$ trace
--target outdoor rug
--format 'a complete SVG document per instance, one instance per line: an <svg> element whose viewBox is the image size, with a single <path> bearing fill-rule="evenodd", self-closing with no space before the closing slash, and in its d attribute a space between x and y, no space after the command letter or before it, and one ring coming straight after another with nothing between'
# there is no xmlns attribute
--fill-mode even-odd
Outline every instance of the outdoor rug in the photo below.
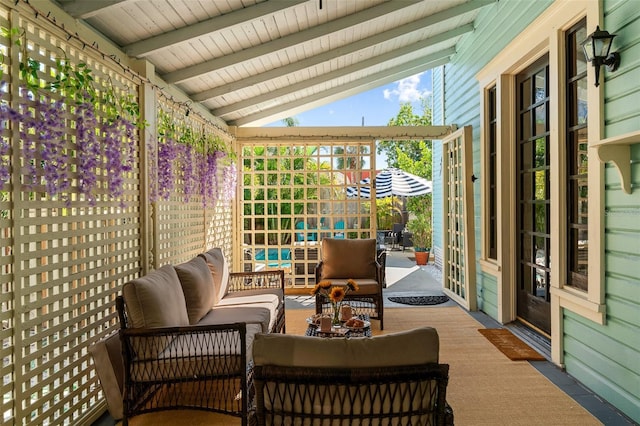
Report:
<svg viewBox="0 0 640 426"><path fill-rule="evenodd" d="M389 301L396 303L404 304L409 305L435 305L445 303L450 299L448 297L443 295L444 296L401 296L397 297L393 296L388 298Z"/></svg>
<svg viewBox="0 0 640 426"><path fill-rule="evenodd" d="M510 359L515 361L522 360L538 360L543 361L545 358L517 337L507 329L479 329L478 331L482 334L502 352Z"/></svg>
<svg viewBox="0 0 640 426"><path fill-rule="evenodd" d="M456 306L427 309L423 307L406 306L384 309L385 329L380 331L378 320L372 320L372 335L382 335L404 331L419 327L429 326L437 329L440 342L440 361L450 365L446 398L454 410L456 426L518 425L589 426L603 426L600 422L574 400L527 362L514 362L498 352L492 344L477 331L482 325L460 307ZM202 426L241 426L241 418L198 410L174 410L148 413L133 417L129 422L129 426L173 426L177 425ZM304 335L308 325L305 319L315 313L315 308L311 307L306 309L291 309L286 312L286 334ZM545 408L533 411L529 395L536 395L536 405Z"/></svg>

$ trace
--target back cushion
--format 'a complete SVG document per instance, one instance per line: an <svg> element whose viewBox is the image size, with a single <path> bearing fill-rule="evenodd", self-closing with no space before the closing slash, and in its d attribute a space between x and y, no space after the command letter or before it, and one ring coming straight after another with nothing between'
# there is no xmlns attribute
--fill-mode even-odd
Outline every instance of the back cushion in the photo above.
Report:
<svg viewBox="0 0 640 426"><path fill-rule="evenodd" d="M376 260L376 239L328 239L326 238L322 240L322 258L323 262L321 279L343 278L347 279L352 278L356 279L361 278L377 279Z"/></svg>
<svg viewBox="0 0 640 426"><path fill-rule="evenodd" d="M174 267L180 280L185 299L187 312L190 324L197 324L209 311L215 304L215 294L214 281L210 270L205 260L201 257L196 257L187 262Z"/></svg>
<svg viewBox="0 0 640 426"><path fill-rule="evenodd" d="M229 278L229 271L225 256L220 248L213 248L206 252L199 255L199 256L204 258L210 270L210 272L213 276L214 288L216 289L214 295L216 304L226 295Z"/></svg>
<svg viewBox="0 0 640 426"><path fill-rule="evenodd" d="M325 339L315 337L290 335L277 333L257 335L254 343L253 352L255 365L267 365L305 367L330 367L334 368L375 367L382 367L406 365L418 365L428 363L438 363L439 355L439 339L436 329L429 327L422 327L417 329L369 338L361 338L345 339L341 338Z"/></svg>
<svg viewBox="0 0 640 426"><path fill-rule="evenodd" d="M123 285L123 295L131 324L135 328L163 327L172 326L187 326L189 322L184 295L177 273L172 265L165 265L142 277L133 280Z"/></svg>

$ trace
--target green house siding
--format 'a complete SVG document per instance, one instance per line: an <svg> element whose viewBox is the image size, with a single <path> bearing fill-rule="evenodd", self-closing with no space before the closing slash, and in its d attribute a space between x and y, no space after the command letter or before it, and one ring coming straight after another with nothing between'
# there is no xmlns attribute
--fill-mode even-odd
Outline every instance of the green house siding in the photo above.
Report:
<svg viewBox="0 0 640 426"><path fill-rule="evenodd" d="M633 324L624 319L616 318L612 315L607 315L607 325L594 327L595 323L585 319L569 311L565 310L563 314L565 334L564 338L565 362L567 372L609 402L636 421L640 419L640 366L638 362L640 355L638 351L640 344L639 323Z"/></svg>
<svg viewBox="0 0 640 426"><path fill-rule="evenodd" d="M564 360L566 371L636 421L640 422L640 334L640 227L640 144L631 145L631 194L627 194L622 190L617 169L611 164L605 165L605 196L604 241L606 324L598 325L570 312L564 312ZM640 64L635 58L640 57L640 10L636 0L608 1L604 3L604 29L618 35L614 40L613 49L620 52L622 58L620 68L615 72L603 71L605 105L604 110L605 138L640 131L640 104L638 100L640 93Z"/></svg>
<svg viewBox="0 0 640 426"><path fill-rule="evenodd" d="M495 3L482 9L478 17L473 37L467 37L459 44L457 52L450 63L434 72L434 116L443 119L442 124L455 124L459 126L471 125L473 129L473 174L481 179L480 172L480 95L478 82L474 75L481 69L531 22L551 4L551 0L531 2L513 1L509 0ZM442 146L436 143L433 154L434 186L434 246L437 252L443 249L442 227L436 224L443 224L442 211L442 196L441 168ZM479 309L497 319L497 287L495 277L482 273L479 264L476 268L477 302ZM474 186L474 206L476 260L481 257L480 180Z"/></svg>
<svg viewBox="0 0 640 426"><path fill-rule="evenodd" d="M442 209L442 153L442 145L440 141L433 141L432 150L432 161L433 165L432 170L433 183L432 200L433 224L443 224ZM443 87L444 67L440 67L433 70L432 75L432 86L434 89L432 99L432 125L445 125L446 121L444 116L443 101L444 91L439 89ZM434 255L437 263L441 262L441 249L443 246L443 235L442 226L432 226L432 240Z"/></svg>
<svg viewBox="0 0 640 426"><path fill-rule="evenodd" d="M562 322L563 363L570 374L636 421L640 422L640 317L640 188L640 144L631 145L631 194L623 193L617 169L610 164L605 165L604 282L606 313L606 323L601 325L565 309L560 318ZM443 124L473 125L473 136L474 174L482 180L480 162L480 94L475 75L554 1L525 2L517 0L503 0L480 11L473 36L461 40L451 62L434 75L434 117L440 118ZM604 89L604 137L610 137L640 130L640 53L640 11L637 0L604 0L604 28L617 35L612 47L621 53L621 67L615 72L602 71L601 80ZM444 236L438 224L442 224L441 144L434 144L434 246L442 249ZM493 276L479 272L477 276L478 308L498 319L497 282ZM477 260L482 246L480 228L480 186L477 182L474 186Z"/></svg>
<svg viewBox="0 0 640 426"><path fill-rule="evenodd" d="M496 277L490 274L478 273L477 283L478 301L478 309L484 312L494 318L498 318L498 307L497 303L498 297Z"/></svg>

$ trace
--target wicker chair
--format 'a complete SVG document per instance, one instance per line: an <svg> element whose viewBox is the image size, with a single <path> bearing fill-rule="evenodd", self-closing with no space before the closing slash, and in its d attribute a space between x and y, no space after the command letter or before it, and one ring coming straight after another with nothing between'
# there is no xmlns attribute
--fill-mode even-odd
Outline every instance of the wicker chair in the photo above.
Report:
<svg viewBox="0 0 640 426"><path fill-rule="evenodd" d="M446 389L448 381L448 365L438 363L438 336L434 329L426 327L405 332L369 338L341 338L323 339L315 337L267 334L258 334L253 346L256 407L256 422L259 426L291 424L335 425L356 424L379 425L453 425L453 412L446 402Z"/></svg>
<svg viewBox="0 0 640 426"><path fill-rule="evenodd" d="M345 296L344 301L350 303L359 314L368 314L371 318L380 320L380 330L384 328L383 317L383 287L385 280L384 270L379 262L376 239L340 239L324 238L321 243L321 259L315 269L316 284L324 280L328 280L337 285L345 285L348 279L353 279L357 282L360 289L356 292L350 292ZM316 294L316 313L329 312L331 308L329 301L321 294Z"/></svg>
<svg viewBox="0 0 640 426"><path fill-rule="evenodd" d="M120 329L125 369L123 399L123 426L128 425L128 418L143 413L171 409L195 409L221 412L240 417L246 426L249 415L249 401L253 400L253 390L251 368L247 350L247 323L153 328L134 328L124 327ZM127 324L126 312L122 296L118 296L116 302L122 323Z"/></svg>

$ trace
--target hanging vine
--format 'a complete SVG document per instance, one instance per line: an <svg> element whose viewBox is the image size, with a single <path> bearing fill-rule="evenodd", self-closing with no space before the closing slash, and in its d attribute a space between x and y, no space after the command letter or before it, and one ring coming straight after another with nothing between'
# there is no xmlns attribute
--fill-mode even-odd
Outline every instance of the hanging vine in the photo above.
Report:
<svg viewBox="0 0 640 426"><path fill-rule="evenodd" d="M173 110L169 112L160 108L158 118L157 167L153 166L156 152L153 148L149 150L151 167L150 176L157 176L157 181L151 185L152 191L152 200L159 198L168 200L175 191L175 183L181 181L185 202L190 201L193 196L200 196L205 207L214 205L220 194L230 192L227 190L219 191L220 185L218 181L218 165L223 158L235 159L235 155L224 143L221 138L206 133L204 128L186 119L186 115L181 111ZM223 180L223 185L235 185L235 181L227 178Z"/></svg>
<svg viewBox="0 0 640 426"><path fill-rule="evenodd" d="M43 187L48 196L57 197L69 203L71 185L77 177L77 190L89 205L94 205L105 196L124 205L125 178L133 171L139 129L146 125L141 119L139 108L134 95L120 95L111 79L97 86L93 71L86 63L74 64L63 51L47 81L44 77L45 67L29 55L30 50L25 30L2 28L2 33L20 50L19 76L26 99L14 110L6 104L0 105L0 120L3 126L19 126L23 158L22 183L28 190ZM235 159L235 155L220 138L206 133L201 123L197 125L186 119L176 120L175 112L169 113L160 108L158 115L158 144L148 143L151 200L168 199L175 190L176 181L182 182L181 188L186 202L198 194L205 206L213 206L220 195L225 199L236 192L227 186L235 186L235 167L231 167L231 162L224 163L222 190L218 181L218 164L222 158ZM10 180L10 142L4 139L0 143L0 183ZM68 123L75 123L75 132L68 133Z"/></svg>

